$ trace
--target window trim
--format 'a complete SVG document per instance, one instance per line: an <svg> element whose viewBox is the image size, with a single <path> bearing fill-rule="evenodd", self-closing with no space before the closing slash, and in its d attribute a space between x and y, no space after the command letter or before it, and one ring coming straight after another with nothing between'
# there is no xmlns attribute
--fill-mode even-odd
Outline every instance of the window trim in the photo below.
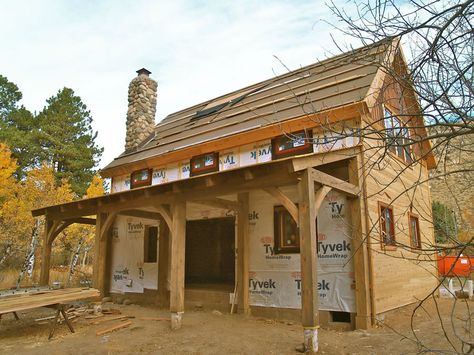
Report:
<svg viewBox="0 0 474 355"><path fill-rule="evenodd" d="M271 142L272 150L272 160L283 158L296 155L303 154L313 153L312 130L301 130L300 131L292 132L285 135L285 134L272 138ZM277 147L280 146L279 142L284 140L288 140L290 135L295 135L303 133L305 137L305 143L301 146L289 148L282 151L278 151Z"/></svg>
<svg viewBox="0 0 474 355"><path fill-rule="evenodd" d="M381 248L385 250L396 250L397 246L395 231L394 210L393 206L387 204L379 201L378 204L379 222L380 234L380 238ZM382 221L383 214L382 212L387 208L391 213L391 219L390 230L392 234L392 238L393 242L389 244L385 243L384 232L386 235L385 226L386 228L385 221Z"/></svg>
<svg viewBox="0 0 474 355"><path fill-rule="evenodd" d="M219 153L217 152L211 152L192 157L190 161L190 177L196 176L207 173L219 171ZM203 158L209 155L213 155L213 164L209 166L205 166L201 168L194 169L193 167L196 160Z"/></svg>
<svg viewBox="0 0 474 355"><path fill-rule="evenodd" d="M152 182L152 169L146 168L147 169L143 169L137 170L131 173L130 178L130 189L132 189L145 186L150 186ZM134 181L134 176L144 171L148 171L148 179L146 180L135 182Z"/></svg>
<svg viewBox="0 0 474 355"><path fill-rule="evenodd" d="M408 214L409 234L410 244L411 248L416 249L421 249L421 237L420 232L419 219L418 215L417 215L410 212ZM417 245L414 245L413 242L412 234L413 232L411 223L413 218L414 219L416 220L416 227L417 241Z"/></svg>
<svg viewBox="0 0 474 355"><path fill-rule="evenodd" d="M383 125L385 129L385 143L387 147L387 151L396 158L402 162L407 165L414 163L414 156L413 145L404 146L405 142L410 142L411 133L411 128L408 123L404 122L396 113L395 115L395 110L385 104L382 104L383 118ZM394 141L389 145L389 131L396 132L394 131L398 128L400 135L393 134L390 138ZM391 123L391 128L387 127L386 122L387 119L390 119ZM393 125L395 119L399 125L397 128ZM402 140L402 145L398 145L398 140ZM398 152L399 147L402 151L401 156ZM402 133L407 132L406 136ZM408 155L409 159L406 159ZM389 115L386 114L388 111Z"/></svg>
<svg viewBox="0 0 474 355"><path fill-rule="evenodd" d="M285 207L281 205L275 205L273 209L274 215L274 254L296 254L300 253L300 240L299 229L296 223L293 218ZM284 224L285 219L281 217L285 212L295 224L296 236L296 245L289 246L281 245L281 240L283 236L281 232L285 229Z"/></svg>

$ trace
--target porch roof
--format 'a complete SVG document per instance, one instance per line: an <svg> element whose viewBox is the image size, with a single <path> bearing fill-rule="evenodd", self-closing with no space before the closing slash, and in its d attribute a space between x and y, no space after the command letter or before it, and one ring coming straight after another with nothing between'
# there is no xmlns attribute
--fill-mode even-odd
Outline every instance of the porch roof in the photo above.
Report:
<svg viewBox="0 0 474 355"><path fill-rule="evenodd" d="M181 180L124 191L41 208L32 210L32 216L37 217L43 215L52 220L70 220L93 215L99 212L114 212L144 208L153 208L171 204L176 200L200 203L214 199L219 196L249 191L263 188L289 185L298 182L301 171L307 168L353 158L360 152L359 146L336 151L317 154L310 154L287 158L262 164L213 173ZM352 185L327 174L318 171L314 180L354 196L358 194L358 190ZM221 199L218 203L223 206L236 204L234 202Z"/></svg>

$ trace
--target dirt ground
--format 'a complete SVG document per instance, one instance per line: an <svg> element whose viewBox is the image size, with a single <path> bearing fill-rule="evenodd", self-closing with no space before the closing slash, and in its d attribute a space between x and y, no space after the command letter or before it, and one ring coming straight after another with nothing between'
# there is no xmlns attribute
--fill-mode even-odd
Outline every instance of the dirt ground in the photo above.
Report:
<svg viewBox="0 0 474 355"><path fill-rule="evenodd" d="M183 328L172 332L168 320L147 320L142 317L169 317L169 312L163 309L133 305L119 305L108 303L103 307L118 309L125 315L134 316L129 327L98 337L96 332L120 323L120 320L113 320L94 325L93 321L82 316L74 320L75 334L70 333L66 325L59 325L52 340L48 341L49 324L38 324L34 319L55 314L51 309L40 309L19 314L20 321L14 320L13 315L4 315L0 323L0 354L132 354L141 353L164 354L296 354L295 348L302 343L302 328L299 323L287 321L278 321L239 315L224 314L210 310L187 311L184 315ZM410 318L414 305L385 314L383 321L375 328L368 331L340 331L321 329L319 334L320 354L415 354L422 350L413 339L415 333L429 349L449 353L461 352L460 343L453 334L450 322L453 300L438 299L438 305L446 330L453 342L454 349L444 337L434 302L430 301L414 318L414 333L410 330ZM458 301L452 318L459 335L473 342L472 323L469 329L465 329L467 319L473 316L472 312L473 300L462 303ZM116 315L107 315L97 319L104 319Z"/></svg>

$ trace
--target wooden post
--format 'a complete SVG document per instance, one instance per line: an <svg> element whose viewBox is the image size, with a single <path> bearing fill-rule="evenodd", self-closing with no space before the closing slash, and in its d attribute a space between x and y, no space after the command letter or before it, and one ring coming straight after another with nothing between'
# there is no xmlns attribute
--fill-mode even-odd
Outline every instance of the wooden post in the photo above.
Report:
<svg viewBox="0 0 474 355"><path fill-rule="evenodd" d="M304 171L298 184L299 200L299 224L300 246L301 272L302 323L304 330L304 345L306 353L316 353L318 349L319 309L319 295L317 289L317 255L316 232L316 219L318 211L325 197L332 188L325 186L321 187L315 195L314 181L311 172L311 168Z"/></svg>
<svg viewBox="0 0 474 355"><path fill-rule="evenodd" d="M94 287L100 291L102 297L104 297L108 291L107 283L109 275L107 265L109 264L107 258L111 255L107 253L108 251L108 243L110 231L110 227L112 224L116 214L99 213L99 212L96 219L95 253L94 268L94 274L93 281Z"/></svg>
<svg viewBox="0 0 474 355"><path fill-rule="evenodd" d="M169 247L170 231L167 224L162 217L159 223L159 254L158 263L159 261L158 270L158 304L164 307L169 307L169 292L168 283L169 257L170 259Z"/></svg>
<svg viewBox="0 0 474 355"><path fill-rule="evenodd" d="M314 209L315 195L314 182L311 176L309 168L303 172L301 181L298 183L299 201L299 224L300 246L301 272L301 279L302 319L302 323L304 330L304 342L305 352L314 353L318 351L318 337L317 330L319 326L319 295L317 291L317 275L316 264L317 260L316 245L316 226L315 221L317 216Z"/></svg>
<svg viewBox="0 0 474 355"><path fill-rule="evenodd" d="M40 277L40 286L48 286L49 284L50 264L52 244L49 240L52 230L54 224L53 221L46 219L43 232L43 244L41 264Z"/></svg>
<svg viewBox="0 0 474 355"><path fill-rule="evenodd" d="M249 193L240 193L238 196L238 200L240 207L238 211L237 239L237 282L238 304L238 311L246 315L250 315L249 298L249 217L248 219L249 211Z"/></svg>
<svg viewBox="0 0 474 355"><path fill-rule="evenodd" d="M352 245L354 253L353 259L354 265L356 308L355 329L368 329L371 324L371 311L370 288L370 281L368 264L367 245L365 238L366 232L366 227L363 223L362 213L363 209L361 205L363 202L361 198L349 200L351 225L352 225ZM361 168L359 159L356 157L349 161L349 182L360 187L360 180Z"/></svg>
<svg viewBox="0 0 474 355"><path fill-rule="evenodd" d="M171 329L179 329L182 324L182 315L184 312L184 294L185 272L185 251L186 217L186 202L182 200L177 200L172 206L172 218L171 245L171 251L170 298L171 325Z"/></svg>

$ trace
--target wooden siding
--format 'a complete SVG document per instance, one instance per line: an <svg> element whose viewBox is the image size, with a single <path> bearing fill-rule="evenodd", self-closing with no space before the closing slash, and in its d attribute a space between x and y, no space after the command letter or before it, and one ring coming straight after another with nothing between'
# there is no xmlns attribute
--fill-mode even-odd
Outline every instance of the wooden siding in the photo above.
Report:
<svg viewBox="0 0 474 355"><path fill-rule="evenodd" d="M413 302L424 297L435 288L437 282L436 263L428 259L434 259L433 252L422 252L410 248L409 223L409 212L418 215L419 220L422 248L431 250L434 243L430 191L428 183L428 170L425 161L408 166L395 155L386 150L384 134L371 133L363 137L364 157L364 176L367 189L368 221L368 238L371 250L373 274L373 289L375 312L378 314ZM398 114L405 99L399 97L405 93L393 81L387 80L379 102L380 107L373 107L371 116L363 116L362 127L370 126L383 129L383 112L381 102L387 103ZM395 239L398 246L384 248L381 239L379 220L379 202L387 204L393 208L395 224ZM408 114L402 118L406 123L414 124ZM417 147L414 151L418 157L421 149ZM405 106L411 115L413 109ZM415 128L410 130L415 134Z"/></svg>

